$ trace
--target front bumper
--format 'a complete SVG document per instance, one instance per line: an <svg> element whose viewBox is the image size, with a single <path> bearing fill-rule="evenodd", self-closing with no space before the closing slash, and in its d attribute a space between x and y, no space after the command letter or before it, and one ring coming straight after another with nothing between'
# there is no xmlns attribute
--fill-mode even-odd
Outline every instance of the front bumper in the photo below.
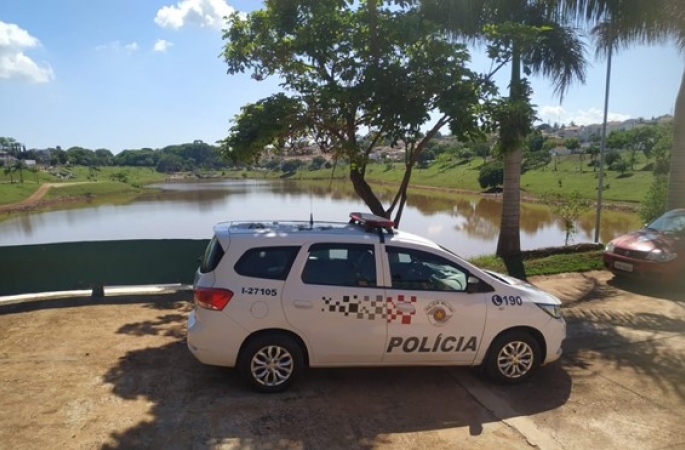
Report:
<svg viewBox="0 0 685 450"><path fill-rule="evenodd" d="M682 258L677 258L671 261L665 262L657 262L638 259L628 257L609 252L604 252L603 259L605 268L616 275L628 277L636 279L641 279L658 282L674 282L684 275L684 266Z"/></svg>

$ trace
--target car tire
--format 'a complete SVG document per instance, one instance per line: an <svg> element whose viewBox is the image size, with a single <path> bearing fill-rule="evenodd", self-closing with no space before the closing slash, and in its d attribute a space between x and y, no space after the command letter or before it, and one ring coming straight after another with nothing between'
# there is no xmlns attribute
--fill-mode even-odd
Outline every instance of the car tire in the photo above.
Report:
<svg viewBox="0 0 685 450"><path fill-rule="evenodd" d="M302 348L294 339L285 335L271 334L257 337L246 344L241 353L238 363L238 368L241 375L251 388L258 392L267 393L281 392L289 388L302 373L304 369Z"/></svg>
<svg viewBox="0 0 685 450"><path fill-rule="evenodd" d="M492 343L484 366L485 372L492 380L504 384L513 384L520 383L530 378L541 367L541 356L540 347L536 339L524 331L510 331L501 335Z"/></svg>

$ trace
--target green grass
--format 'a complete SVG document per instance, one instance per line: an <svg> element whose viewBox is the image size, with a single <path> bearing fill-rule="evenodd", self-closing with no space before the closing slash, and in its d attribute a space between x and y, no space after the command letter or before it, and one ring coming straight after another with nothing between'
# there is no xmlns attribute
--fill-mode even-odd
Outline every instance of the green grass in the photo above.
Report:
<svg viewBox="0 0 685 450"><path fill-rule="evenodd" d="M19 202L29 197L40 185L32 181L30 182L26 181L23 183L11 183L0 184L0 204L10 204Z"/></svg>
<svg viewBox="0 0 685 450"><path fill-rule="evenodd" d="M0 170L0 205L16 203L26 199L38 189L39 185L46 182L57 183L92 182L87 185L78 185L56 189L52 189L47 193L47 198L55 198L68 196L89 195L93 196L100 195L130 194L134 192L140 192L144 185L162 181L166 178L165 174L158 173L153 169L145 167L103 167L98 171L91 172L87 167L75 166L58 168L58 172L69 173L74 177L62 178L44 171L39 171L35 174L25 169L23 174L24 182L20 182L19 173L14 173L11 178ZM124 175L120 178L113 178L116 174ZM126 182L116 181L124 178Z"/></svg>
<svg viewBox="0 0 685 450"><path fill-rule="evenodd" d="M599 171L588 166L589 157L585 155L582 167L582 172L578 155L558 156L556 161L552 160L547 166L526 172L522 175L521 184L522 191L529 196L536 197L549 192L566 192L579 191L582 197L594 200L597 196L598 179ZM411 185L415 187L421 186L479 192L483 191L478 182L479 169L483 162L482 158L476 158L467 163L457 162L445 165L435 163L424 169L413 168ZM623 177L617 171L605 170L603 198L606 202L640 203L645 197L653 178L652 172L641 170L647 162L643 154L638 154L634 172L629 170ZM367 166L366 177L371 184L399 184L403 175L403 163L371 163ZM287 176L291 179L304 180L318 179L323 180L338 179L347 180L348 168L344 165L336 168L334 173L329 169L310 171L306 167L293 174ZM267 178L282 178L286 176L281 172L247 171L232 171L230 177ZM628 154L624 154L624 159L628 158Z"/></svg>
<svg viewBox="0 0 685 450"><path fill-rule="evenodd" d="M524 259L524 265L527 276L546 275L574 272L584 272L594 270L600 270L604 269L602 257L602 250L594 250L574 253L558 254L541 257L532 257ZM500 258L493 255L488 255L470 259L471 262L481 268L507 274L507 270L503 262Z"/></svg>
<svg viewBox="0 0 685 450"><path fill-rule="evenodd" d="M95 182L83 184L67 185L50 189L44 198L49 199L55 199L59 198L80 196L89 197L130 194L142 193L143 189L132 186L129 184L107 181L102 182Z"/></svg>

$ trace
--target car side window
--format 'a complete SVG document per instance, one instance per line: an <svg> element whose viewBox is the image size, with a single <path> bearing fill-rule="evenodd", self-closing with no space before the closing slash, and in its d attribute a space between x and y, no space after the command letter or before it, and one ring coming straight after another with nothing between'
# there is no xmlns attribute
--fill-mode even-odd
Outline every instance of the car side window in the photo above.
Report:
<svg viewBox="0 0 685 450"><path fill-rule="evenodd" d="M447 291L453 291L464 292L467 288L468 272L451 261L431 253L417 250L388 246L387 251L391 276L391 288L414 290Z"/></svg>
<svg viewBox="0 0 685 450"><path fill-rule="evenodd" d="M263 247L250 249L244 253L236 263L234 269L240 275L250 277L268 279L281 280L285 280L287 277L295 257L298 252L300 247L292 246L286 247Z"/></svg>
<svg viewBox="0 0 685 450"><path fill-rule="evenodd" d="M313 244L309 249L308 257L302 275L302 280L304 284L321 285L369 287L377 287L375 254L373 245L359 244L329 243Z"/></svg>

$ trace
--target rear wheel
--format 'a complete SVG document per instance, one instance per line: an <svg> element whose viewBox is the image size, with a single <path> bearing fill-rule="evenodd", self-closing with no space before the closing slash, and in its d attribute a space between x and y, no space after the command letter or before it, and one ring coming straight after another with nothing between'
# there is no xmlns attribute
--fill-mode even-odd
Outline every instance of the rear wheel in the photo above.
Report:
<svg viewBox="0 0 685 450"><path fill-rule="evenodd" d="M530 378L539 368L541 364L541 354L539 344L530 334L523 331L510 331L498 337L491 346L485 366L485 371L490 378L500 383L513 384L522 382Z"/></svg>
<svg viewBox="0 0 685 450"><path fill-rule="evenodd" d="M290 387L303 371L303 354L300 345L293 339L287 336L278 334L260 336L247 343L241 354L238 364L239 371L248 384L255 390L259 392L270 393L281 392Z"/></svg>

